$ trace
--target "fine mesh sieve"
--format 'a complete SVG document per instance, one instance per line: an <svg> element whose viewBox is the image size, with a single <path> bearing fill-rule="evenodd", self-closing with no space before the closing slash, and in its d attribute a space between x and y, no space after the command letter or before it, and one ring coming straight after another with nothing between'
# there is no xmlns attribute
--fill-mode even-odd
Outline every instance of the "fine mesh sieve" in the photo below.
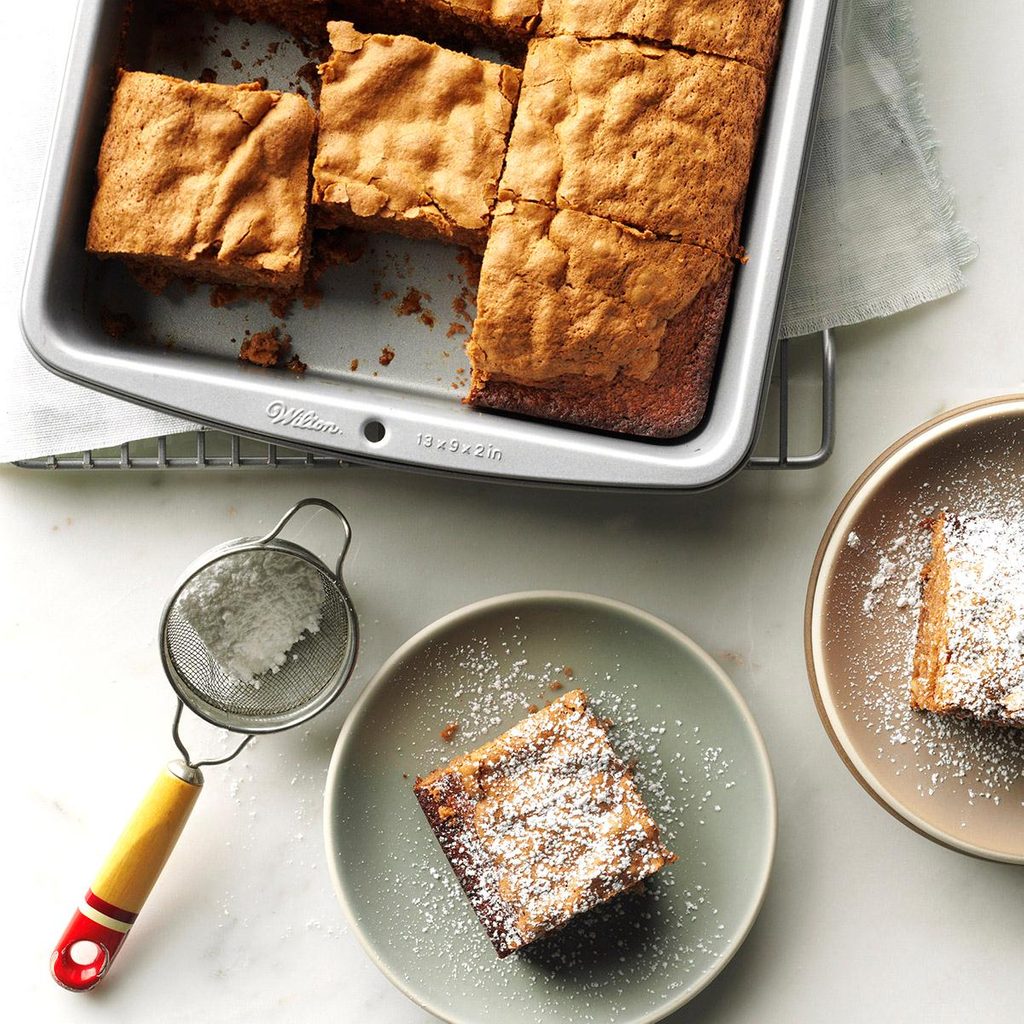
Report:
<svg viewBox="0 0 1024 1024"><path fill-rule="evenodd" d="M51 955L51 971L57 983L73 991L89 990L102 980L178 839L203 784L202 766L224 763L234 757L254 735L279 731L303 723L326 707L341 692L354 666L358 640L357 617L342 580L342 564L352 538L349 523L337 507L323 499L309 498L295 504L265 537L238 539L213 549L188 568L164 609L160 625L160 647L165 672L178 697L172 737L185 760L171 762L160 775L124 831ZM228 570L236 558L243 569L254 553L272 552L274 569L265 590L274 599L275 576L292 560L314 570L322 592L318 630L307 629L284 655L283 663L244 682L220 665L182 607L190 591L201 593L204 574ZM328 511L338 518L343 532L341 551L333 571L310 551L279 536L298 510L312 507ZM228 755L200 761L191 757L179 733L185 706L210 723L244 736Z"/></svg>
<svg viewBox="0 0 1024 1024"><path fill-rule="evenodd" d="M189 568L165 607L161 623L161 652L166 673L181 702L209 723L237 732L252 734L272 732L299 724L319 712L337 696L349 676L357 648L356 615L341 578L341 566L351 538L347 520L335 506L321 499L306 499L291 508L272 531L261 539L241 539L214 549ZM301 636L279 668L256 675L251 683L242 684L213 659L204 640L181 609L182 597L204 574L253 552L273 552L281 559L295 559L315 569L324 594L318 632ZM297 511L310 506L326 509L337 516L344 529L344 539L336 570L332 571L311 552L278 536ZM175 740L188 762L192 763L180 740L176 722Z"/></svg>

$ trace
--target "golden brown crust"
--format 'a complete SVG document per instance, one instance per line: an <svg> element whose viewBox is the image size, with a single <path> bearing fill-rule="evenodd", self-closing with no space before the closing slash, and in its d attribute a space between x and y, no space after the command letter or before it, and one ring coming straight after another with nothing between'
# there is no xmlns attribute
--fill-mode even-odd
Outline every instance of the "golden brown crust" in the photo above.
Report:
<svg viewBox="0 0 1024 1024"><path fill-rule="evenodd" d="M521 95L498 198L522 199L579 210L732 255L737 253L740 222L765 95L765 75L748 65L711 56L687 54L617 39L587 42L564 36L531 41L524 71Z"/></svg>
<svg viewBox="0 0 1024 1024"><path fill-rule="evenodd" d="M320 223L352 225L445 240L482 249L485 243L521 75L516 69L481 60L406 36L369 35L358 31L348 22L334 22L329 25L334 53L321 67L320 128L314 171L313 197Z"/></svg>
<svg viewBox="0 0 1024 1024"><path fill-rule="evenodd" d="M308 249L307 213L311 148L315 119L308 102L296 95L262 90L257 84L234 86L190 82L143 72L121 72L97 166L98 186L87 234L87 250L103 256L119 256L137 264L203 280L281 288L295 287L301 280Z"/></svg>
<svg viewBox="0 0 1024 1024"><path fill-rule="evenodd" d="M399 0L402 6L444 19L451 18L481 28L491 35L504 35L512 37L526 38L532 34L539 20L542 0Z"/></svg>
<svg viewBox="0 0 1024 1024"><path fill-rule="evenodd" d="M732 262L705 249L662 239L574 211L553 211L536 203L504 204L496 214L481 273L476 321L467 347L473 366L472 404L600 429L651 437L678 437L697 426L705 411L733 273Z"/></svg>
<svg viewBox="0 0 1024 1024"><path fill-rule="evenodd" d="M634 887L677 858L661 842L660 832L637 789L630 768L617 756L607 740L607 724L592 714L584 691L571 691L493 740L416 780L414 791L428 821L500 958L563 926L570 918Z"/></svg>
<svg viewBox="0 0 1024 1024"><path fill-rule="evenodd" d="M571 35L588 38L628 37L663 43L693 51L719 55L747 62L763 70L770 70L774 62L784 0L544 0L539 32L544 35Z"/></svg>
<svg viewBox="0 0 1024 1024"><path fill-rule="evenodd" d="M946 604L949 587L949 569L945 553L945 514L940 512L930 523L931 537L931 558L921 571L922 593L910 691L911 706L920 710L940 711L945 710L936 697L936 683L943 664L948 655L946 620Z"/></svg>

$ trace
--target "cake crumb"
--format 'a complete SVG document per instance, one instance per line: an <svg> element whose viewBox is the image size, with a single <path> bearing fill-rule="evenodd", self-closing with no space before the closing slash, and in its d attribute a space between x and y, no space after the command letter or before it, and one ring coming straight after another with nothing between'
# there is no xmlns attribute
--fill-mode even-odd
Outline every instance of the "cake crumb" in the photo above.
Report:
<svg viewBox="0 0 1024 1024"><path fill-rule="evenodd" d="M378 358L378 362L383 366L388 366L395 359L395 351L389 346L384 346Z"/></svg>
<svg viewBox="0 0 1024 1024"><path fill-rule="evenodd" d="M458 732L460 727L459 723L454 721L448 723L440 732L440 738L445 742L451 742L452 740Z"/></svg>
<svg viewBox="0 0 1024 1024"><path fill-rule="evenodd" d="M424 298L429 300L430 296L426 293L414 287L410 287L396 308L397 314L401 316L418 316L424 312L423 305Z"/></svg>
<svg viewBox="0 0 1024 1024"><path fill-rule="evenodd" d="M239 351L239 359L257 365L266 367L277 366L283 357L289 353L291 346L291 337L286 334L282 334L277 326L268 331L262 331L246 336Z"/></svg>
<svg viewBox="0 0 1024 1024"><path fill-rule="evenodd" d="M100 309L100 322L104 333L113 340L120 340L136 326L132 317L125 313L118 313L105 307Z"/></svg>

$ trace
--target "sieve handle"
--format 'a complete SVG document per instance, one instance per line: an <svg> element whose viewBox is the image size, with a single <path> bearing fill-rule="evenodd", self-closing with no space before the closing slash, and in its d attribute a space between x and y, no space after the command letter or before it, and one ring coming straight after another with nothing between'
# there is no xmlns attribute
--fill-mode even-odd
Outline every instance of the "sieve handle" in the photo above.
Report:
<svg viewBox="0 0 1024 1024"><path fill-rule="evenodd" d="M188 819L203 784L202 772L179 761L169 764L160 774L124 830L51 954L51 973L58 984L72 991L90 990L104 977L167 861Z"/></svg>
<svg viewBox="0 0 1024 1024"><path fill-rule="evenodd" d="M274 528L257 542L261 544L267 543L277 537L292 518L302 509L308 507L318 507L329 511L340 520L343 530L343 544L336 564L335 575L340 578L342 574L342 565L351 542L351 528L346 517L337 506L325 499L312 497L300 500L288 510Z"/></svg>

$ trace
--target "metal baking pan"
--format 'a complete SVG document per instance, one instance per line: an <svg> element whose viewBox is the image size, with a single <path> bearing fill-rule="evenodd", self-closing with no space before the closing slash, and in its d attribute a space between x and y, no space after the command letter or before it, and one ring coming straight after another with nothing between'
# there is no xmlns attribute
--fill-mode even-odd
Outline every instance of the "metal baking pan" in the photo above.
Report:
<svg viewBox="0 0 1024 1024"><path fill-rule="evenodd" d="M694 489L721 483L744 465L755 442L770 375L788 263L835 0L788 0L783 39L746 213L743 242L751 258L738 272L707 418L697 431L673 443L655 442L605 435L472 409L462 404L468 367L460 335L448 336L467 283L455 250L436 244L373 235L359 260L332 268L322 279L324 299L312 309L297 304L285 327L308 370L302 376L241 364L231 340L278 323L267 306L256 302L214 309L202 286L191 294L177 284L158 297L142 290L116 262L102 263L84 253L84 237L94 186L94 168L109 103L113 72L123 52L129 66L191 78L213 68L221 82L266 77L273 88L295 87L307 58L271 26L209 19L198 29L185 8L170 18L140 4L126 43L121 37L126 0L80 0L23 293L22 326L32 352L53 372L93 388L207 424L282 444L414 468L519 481L607 488ZM140 336L112 339L102 324L111 313L129 316ZM415 316L395 312L412 288L421 299ZM379 360L385 346L396 354L387 366Z"/></svg>

